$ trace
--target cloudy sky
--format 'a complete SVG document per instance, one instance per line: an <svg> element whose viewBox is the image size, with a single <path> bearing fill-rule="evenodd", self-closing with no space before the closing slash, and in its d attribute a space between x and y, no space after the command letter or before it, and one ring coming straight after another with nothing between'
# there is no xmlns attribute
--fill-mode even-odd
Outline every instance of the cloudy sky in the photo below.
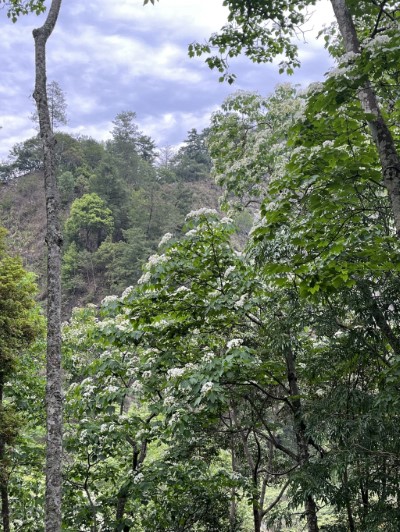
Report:
<svg viewBox="0 0 400 532"><path fill-rule="evenodd" d="M58 82L67 96L69 125L66 130L74 134L84 134L100 140L108 138L112 120L121 111L136 111L139 128L154 138L159 146L179 144L186 136L186 132L194 127L200 130L208 125L209 116L222 102L227 95L238 89L255 90L263 94L271 93L276 85L288 79L279 75L277 65L255 65L243 57L232 64L238 79L234 86L218 83L218 73L209 70L201 58L188 59L186 46L193 41L203 41L226 22L226 12L221 0L162 0L154 6L143 6L143 0L64 0L57 26L48 43L48 80ZM13 24L2 9L0 13L1 30L0 97L0 159L5 159L12 144L36 134L29 116L33 110L32 90L34 83L34 58L32 30L43 22L44 18L30 15ZM308 24L305 43L300 43L301 68L289 81L306 86L312 81L321 80L331 65L321 39L314 39L323 24L329 24L333 17L328 0L321 0Z"/></svg>

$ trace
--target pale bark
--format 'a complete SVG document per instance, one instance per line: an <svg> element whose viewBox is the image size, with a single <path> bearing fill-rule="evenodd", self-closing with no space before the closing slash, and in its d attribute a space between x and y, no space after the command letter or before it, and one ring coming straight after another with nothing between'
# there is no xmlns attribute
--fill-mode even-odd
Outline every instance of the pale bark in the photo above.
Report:
<svg viewBox="0 0 400 532"><path fill-rule="evenodd" d="M1 509L3 529L4 532L10 532L10 512L9 508L8 485L8 477L6 469L5 450L5 443L4 439L0 434L0 495L2 508ZM4 373L0 370L0 408L3 408Z"/></svg>
<svg viewBox="0 0 400 532"><path fill-rule="evenodd" d="M45 526L46 532L59 532L61 528L61 496L62 474L62 401L61 378L61 254L62 238L59 215L59 198L55 175L55 140L51 126L46 89L46 43L53 31L57 20L61 5L61 0L52 0L46 20L43 26L33 31L35 43L35 71L36 77L34 94L39 118L40 134L43 145L44 167L44 181L46 201L47 226L46 241L48 250L47 271L47 286L48 290L47 311L47 336L46 403L47 425L46 448L46 471Z"/></svg>
<svg viewBox="0 0 400 532"><path fill-rule="evenodd" d="M397 235L400 238L400 158L398 154L390 131L381 113L376 95L373 90L370 83L368 82L359 88L358 95L362 107L365 112L375 117L368 122L370 128L371 134L377 148L380 160L384 182L388 192L391 203ZM346 0L331 0L331 2L343 40L346 52L360 53L360 44L351 14L346 4Z"/></svg>

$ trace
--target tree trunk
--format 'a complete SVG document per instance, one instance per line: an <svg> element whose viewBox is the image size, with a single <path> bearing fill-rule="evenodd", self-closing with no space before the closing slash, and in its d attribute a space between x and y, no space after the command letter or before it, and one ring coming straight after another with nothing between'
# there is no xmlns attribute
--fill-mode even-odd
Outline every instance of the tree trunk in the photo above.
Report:
<svg viewBox="0 0 400 532"><path fill-rule="evenodd" d="M253 512L254 528L254 532L261 532L261 518L260 513L258 507L254 502L253 505Z"/></svg>
<svg viewBox="0 0 400 532"><path fill-rule="evenodd" d="M368 122L372 136L377 148L382 168L384 182L387 189L391 203L397 235L400 238L400 158L398 154L390 131L381 113L376 96L369 82L359 88L358 95L362 107L365 112L376 117ZM346 0L331 0L331 2L343 40L346 52L360 53L360 44L352 18L351 14L346 4Z"/></svg>
<svg viewBox="0 0 400 532"><path fill-rule="evenodd" d="M47 311L47 335L46 404L47 426L46 449L46 486L45 509L45 532L59 532L61 528L62 443L62 402L61 379L61 255L62 237L59 216L59 198L55 175L55 140L51 126L47 97L46 84L46 44L56 24L61 5L61 0L52 0L46 20L43 26L33 31L33 35L35 43L35 83L34 98L36 102L39 120L40 134L43 145L44 167L44 181L46 201L47 226L46 241L48 250L47 271L47 286L48 290Z"/></svg>
<svg viewBox="0 0 400 532"><path fill-rule="evenodd" d="M0 485L1 505L1 509L3 528L3 532L10 532L10 516L9 509L8 486L8 481L6 469L5 458L5 443L4 438L0 435ZM0 371L0 410L3 406L4 373Z"/></svg>
<svg viewBox="0 0 400 532"><path fill-rule="evenodd" d="M300 464L305 466L309 461L309 456L308 441L305 432L306 429L302 414L302 409L300 397L300 392L297 381L297 377L295 363L295 356L291 348L288 346L286 353L287 375L290 392L293 397L292 403L294 415L294 428L299 452ZM319 532L317 513L317 508L313 497L309 495L305 500L305 510L307 522L307 528L308 532Z"/></svg>

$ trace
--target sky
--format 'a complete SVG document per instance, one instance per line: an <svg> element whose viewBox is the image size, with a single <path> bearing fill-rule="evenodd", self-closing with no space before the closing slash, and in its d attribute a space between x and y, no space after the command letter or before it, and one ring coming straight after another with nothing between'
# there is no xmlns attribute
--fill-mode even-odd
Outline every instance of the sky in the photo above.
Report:
<svg viewBox="0 0 400 532"><path fill-rule="evenodd" d="M64 91L67 103L68 126L61 129L73 134L89 136L101 141L109 138L113 119L122 111L136 111L138 127L146 134L154 138L158 146L179 145L186 137L187 131L195 127L199 131L208 125L211 114L218 109L225 97L237 90L253 90L265 95L270 94L278 83L289 81L306 87L311 82L321 80L332 65L327 53L323 47L323 39L316 39L319 30L334 19L329 1L321 0L312 11L312 16L306 27L305 42L299 42L302 67L290 78L278 74L278 64L255 65L245 57L233 61L232 69L237 75L237 82L231 86L218 82L219 72L211 71L201 58L188 58L187 45L194 41L203 42L226 22L227 11L222 5L223 0L162 0L154 6L150 4L143 6L143 0L64 0L56 27L48 42L47 55L48 81L56 81ZM20 18L15 25L8 19L3 8L0 12L1 38L0 93L0 160L4 160L14 144L37 134L30 116L34 110L32 95L34 83L34 48L32 29L43 24L44 16L29 15Z"/></svg>

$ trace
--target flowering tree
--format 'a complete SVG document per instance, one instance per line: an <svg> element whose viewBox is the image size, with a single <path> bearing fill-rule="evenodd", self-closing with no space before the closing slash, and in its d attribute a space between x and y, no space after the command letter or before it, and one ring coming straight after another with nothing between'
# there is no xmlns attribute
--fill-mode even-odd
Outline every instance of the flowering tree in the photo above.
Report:
<svg viewBox="0 0 400 532"><path fill-rule="evenodd" d="M330 91L329 96L338 106L344 101L357 99L379 156L381 174L390 199L397 235L400 235L400 161L390 124L380 106L378 95L379 87L377 83L379 76L389 68L389 73L398 59L399 34L397 25L398 7L396 0L378 2L343 0L331 0L340 34L340 44L331 41L329 34L325 35L328 49L341 66L341 87L339 92ZM290 73L300 64L293 38L306 19L307 8L316 4L316 0L290 1L275 2L260 0L226 0L225 5L229 8L228 22L219 33L214 33L206 44L194 43L189 46L189 56L207 54L207 64L221 73L220 81L233 82L236 76L229 71L229 59L244 53L254 62L270 62L279 55L283 54L285 58L280 64L280 71ZM378 49L380 58L384 57L384 61L375 60ZM395 88L397 82L393 79L388 83ZM371 62L371 50L373 58Z"/></svg>

